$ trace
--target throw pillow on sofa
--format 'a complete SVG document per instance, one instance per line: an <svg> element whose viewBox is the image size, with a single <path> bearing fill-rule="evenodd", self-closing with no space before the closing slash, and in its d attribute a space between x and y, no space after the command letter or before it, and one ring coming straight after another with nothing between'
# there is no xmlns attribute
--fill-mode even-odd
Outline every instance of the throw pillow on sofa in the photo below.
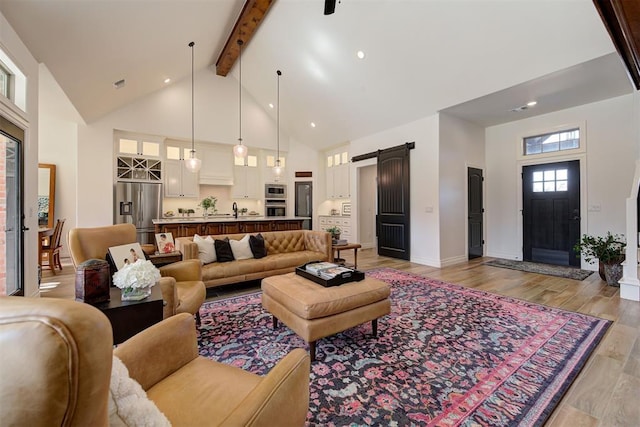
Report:
<svg viewBox="0 0 640 427"><path fill-rule="evenodd" d="M202 237L197 234L195 234L193 238L193 242L197 244L199 252L198 256L202 263L207 264L217 261L215 248L214 244L214 240L210 235L205 238Z"/></svg>
<svg viewBox="0 0 640 427"><path fill-rule="evenodd" d="M249 238L249 242L250 248L254 258L259 259L265 257L267 254L264 238L259 232L256 236L251 235Z"/></svg>
<svg viewBox="0 0 640 427"><path fill-rule="evenodd" d="M233 254L228 237L223 240L215 239L214 243L217 260L219 262L229 262L234 260Z"/></svg>
<svg viewBox="0 0 640 427"><path fill-rule="evenodd" d="M245 259L249 259L253 258L253 254L250 247L250 243L249 238L251 237L247 234L240 240L231 240L229 241L233 255L234 259L239 260Z"/></svg>

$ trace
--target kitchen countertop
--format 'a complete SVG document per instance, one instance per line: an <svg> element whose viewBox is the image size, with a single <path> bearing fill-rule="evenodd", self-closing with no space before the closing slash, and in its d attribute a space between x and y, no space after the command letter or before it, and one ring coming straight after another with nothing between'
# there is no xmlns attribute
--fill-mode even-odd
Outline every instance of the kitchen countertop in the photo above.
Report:
<svg viewBox="0 0 640 427"><path fill-rule="evenodd" d="M239 215L237 219L230 215L226 216L222 215L223 216L211 216L206 218L202 217L175 217L156 219L152 220L154 225L161 224L184 223L188 223L195 222L199 223L222 222L232 222L265 221L301 220L310 219L310 217L286 216L271 217L247 215L243 216Z"/></svg>

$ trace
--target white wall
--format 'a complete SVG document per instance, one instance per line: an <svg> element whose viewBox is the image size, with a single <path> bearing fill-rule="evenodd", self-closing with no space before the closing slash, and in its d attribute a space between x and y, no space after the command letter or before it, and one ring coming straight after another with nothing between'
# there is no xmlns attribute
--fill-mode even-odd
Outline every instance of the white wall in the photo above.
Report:
<svg viewBox="0 0 640 427"><path fill-rule="evenodd" d="M4 99L0 100L0 113L19 127L25 129L25 139L23 147L24 163L24 199L25 225L29 230L24 233L24 288L26 296L38 296L37 272L38 256L37 192L38 170L38 75L38 65L35 59L2 14L0 12L0 47L27 77L27 95L25 112L20 111L11 105Z"/></svg>
<svg viewBox="0 0 640 427"><path fill-rule="evenodd" d="M350 142L350 156L354 156L415 141L415 149L411 150L410 158L411 228L411 261L432 266L440 266L439 227L440 213L438 207L439 202L438 175L439 165L438 161L439 151L439 122L437 114ZM357 162L352 164L351 170L352 196L352 218L358 218L359 214L357 203L358 197L358 189L353 187L357 185L358 168L368 166L368 162ZM357 227L353 227L356 234L355 240L359 241Z"/></svg>
<svg viewBox="0 0 640 427"><path fill-rule="evenodd" d="M64 226L62 240L63 244L62 257L69 256L66 242L68 231L76 226L76 198L78 126L83 120L60 87L48 69L44 64L39 64L39 121L38 125L40 138L38 155L40 163L56 164L56 195L54 219L66 219Z"/></svg>
<svg viewBox="0 0 640 427"><path fill-rule="evenodd" d="M486 173L485 178L486 200L486 255L521 260L522 246L520 176L522 163L517 160L523 137L578 124L584 127L580 142L586 146L586 154L563 153L557 160L581 158L582 179L581 183L583 196L581 218L581 232L590 234L619 233L625 233L625 202L634 173L635 161L638 157L638 142L634 134L634 124L639 119L633 115L633 94L611 99L502 125L486 128ZM550 159L541 159L540 163L547 163Z"/></svg>
<svg viewBox="0 0 640 427"><path fill-rule="evenodd" d="M469 122L447 114L440 114L439 133L440 144L439 195L440 225L440 258L442 267L468 260L467 225L467 167L475 167L484 170L484 128Z"/></svg>

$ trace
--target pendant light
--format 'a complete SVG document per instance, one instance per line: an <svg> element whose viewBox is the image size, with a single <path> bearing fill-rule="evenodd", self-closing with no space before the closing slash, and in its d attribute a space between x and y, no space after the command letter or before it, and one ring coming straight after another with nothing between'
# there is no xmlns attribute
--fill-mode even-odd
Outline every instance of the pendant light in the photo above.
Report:
<svg viewBox="0 0 640 427"><path fill-rule="evenodd" d="M194 143L194 43L193 41L188 44L191 49L191 149L189 158L184 160L186 168L192 173L196 173L200 170L201 166L201 160L196 157L196 153Z"/></svg>
<svg viewBox="0 0 640 427"><path fill-rule="evenodd" d="M242 48L243 42L240 38L237 41L239 52L239 113L239 133L238 144L233 147L233 151L235 156L241 158L245 158L248 153L247 147L242 144Z"/></svg>
<svg viewBox="0 0 640 427"><path fill-rule="evenodd" d="M280 77L283 73L279 70L276 71L277 75L277 151L275 163L273 170L276 177L276 180L282 175L283 169L281 165L279 153L279 143L280 121Z"/></svg>

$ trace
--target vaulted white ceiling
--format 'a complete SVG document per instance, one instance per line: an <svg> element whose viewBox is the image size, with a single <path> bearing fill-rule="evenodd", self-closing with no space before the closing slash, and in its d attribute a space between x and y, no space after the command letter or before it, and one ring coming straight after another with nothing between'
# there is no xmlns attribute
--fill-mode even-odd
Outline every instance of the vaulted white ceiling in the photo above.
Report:
<svg viewBox="0 0 640 427"><path fill-rule="evenodd" d="M275 69L281 69L281 125L288 133L301 142L321 148L340 144L444 110L486 126L632 92L631 86L591 0L341 0L332 16L323 16L323 0L277 0L243 54L243 86L272 116L267 104L276 100ZM187 0L0 0L0 10L39 62L45 63L80 114L89 123L162 87L167 76L175 81L190 76L190 52L186 43L196 41L196 68L214 70L215 62L243 6L243 0ZM518 116L508 110L537 99L538 105ZM116 91L112 83L125 78L126 86ZM356 58L357 50L365 51L365 59ZM236 66L226 78L237 78Z"/></svg>

